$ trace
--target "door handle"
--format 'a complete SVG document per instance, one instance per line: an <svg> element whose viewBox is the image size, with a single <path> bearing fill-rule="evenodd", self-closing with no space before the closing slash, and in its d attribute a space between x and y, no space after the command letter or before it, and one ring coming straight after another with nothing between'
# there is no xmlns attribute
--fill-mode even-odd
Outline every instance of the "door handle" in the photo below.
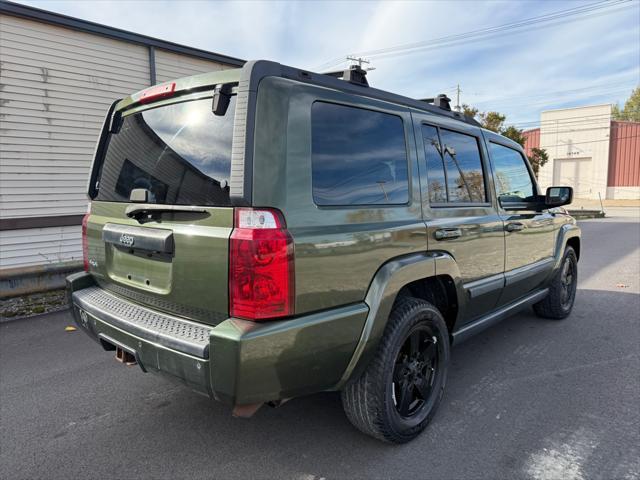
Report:
<svg viewBox="0 0 640 480"><path fill-rule="evenodd" d="M458 238L462 236L462 232L461 229L439 229L434 232L435 239L438 240Z"/></svg>
<svg viewBox="0 0 640 480"><path fill-rule="evenodd" d="M524 224L523 224L519 222L511 222L513 223L508 223L504 229L508 232L520 231L524 229Z"/></svg>

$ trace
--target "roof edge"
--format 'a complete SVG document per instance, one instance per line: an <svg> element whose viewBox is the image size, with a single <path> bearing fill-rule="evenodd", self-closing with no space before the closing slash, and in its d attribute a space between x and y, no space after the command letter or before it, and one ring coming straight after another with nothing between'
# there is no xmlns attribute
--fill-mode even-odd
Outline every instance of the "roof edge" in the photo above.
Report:
<svg viewBox="0 0 640 480"><path fill-rule="evenodd" d="M0 0L0 13L22 18L30 19L68 28L145 46L154 47L172 52L212 61L232 66L241 67L246 61L241 59L175 43L117 28L42 9L4 0Z"/></svg>
<svg viewBox="0 0 640 480"><path fill-rule="evenodd" d="M611 103L602 103L600 104L586 105L582 105L574 107L567 107L563 108L551 109L541 111L541 114L548 112L555 112L569 110L574 110L599 107L604 107L608 106L612 108L613 108L613 104Z"/></svg>
<svg viewBox="0 0 640 480"><path fill-rule="evenodd" d="M640 121L630 120L622 120L612 119L611 122L614 123L622 123L627 124L640 126Z"/></svg>

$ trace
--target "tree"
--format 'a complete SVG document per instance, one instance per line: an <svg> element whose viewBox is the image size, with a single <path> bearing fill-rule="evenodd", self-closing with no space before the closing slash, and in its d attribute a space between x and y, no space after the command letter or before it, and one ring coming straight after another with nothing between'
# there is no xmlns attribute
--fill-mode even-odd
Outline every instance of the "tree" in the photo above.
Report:
<svg viewBox="0 0 640 480"><path fill-rule="evenodd" d="M533 147L531 151L531 155L527 155L530 162L537 179L540 168L547 163L549 158L546 150L541 148Z"/></svg>
<svg viewBox="0 0 640 480"><path fill-rule="evenodd" d="M462 108L463 113L467 116L478 120L484 128L491 130L509 138L524 147L526 140L523 130L519 129L514 126L503 127L507 117L499 112L492 111L486 112L481 112L476 108L463 103ZM548 154L545 149L533 147L528 157L534 172L537 178L540 168L548 162ZM640 88L637 88L625 105L625 110L630 102L634 101L636 106L629 107L629 110L638 111L637 115L640 116ZM615 113L616 107L613 108Z"/></svg>
<svg viewBox="0 0 640 480"><path fill-rule="evenodd" d="M479 111L477 108L471 107L467 104L463 104L462 107L462 113L466 116L473 119L478 115Z"/></svg>
<svg viewBox="0 0 640 480"><path fill-rule="evenodd" d="M623 120L619 117L621 117L621 111L618 103L617 103L612 106L612 118L615 120Z"/></svg>
<svg viewBox="0 0 640 480"><path fill-rule="evenodd" d="M457 177L456 182L458 190L454 195L458 200L460 200L471 202L482 202L485 198L485 187L483 173L478 170L464 171L464 176Z"/></svg>
<svg viewBox="0 0 640 480"><path fill-rule="evenodd" d="M612 115L615 120L632 121L640 122L640 86L635 88L625 103L623 109L621 110L618 105L614 105L612 111Z"/></svg>
<svg viewBox="0 0 640 480"><path fill-rule="evenodd" d="M503 125L507 117L497 112L489 111L491 112L482 112L477 115L483 127L487 129L495 132L500 133L503 128Z"/></svg>
<svg viewBox="0 0 640 480"><path fill-rule="evenodd" d="M429 182L429 191L430 201L434 203L438 203L442 202L443 203L447 201L446 189L444 184L437 180L432 180L434 181Z"/></svg>
<svg viewBox="0 0 640 480"><path fill-rule="evenodd" d="M523 131L513 126L508 126L510 127L503 128L499 133L509 138L524 147L525 142L526 138L523 133Z"/></svg>
<svg viewBox="0 0 640 480"><path fill-rule="evenodd" d="M537 179L540 168L548 162L548 154L545 149L534 147L532 147L531 154L527 156ZM526 141L526 137L523 133L523 131L513 126L510 126L503 129L500 133L504 136L509 138L524 147Z"/></svg>

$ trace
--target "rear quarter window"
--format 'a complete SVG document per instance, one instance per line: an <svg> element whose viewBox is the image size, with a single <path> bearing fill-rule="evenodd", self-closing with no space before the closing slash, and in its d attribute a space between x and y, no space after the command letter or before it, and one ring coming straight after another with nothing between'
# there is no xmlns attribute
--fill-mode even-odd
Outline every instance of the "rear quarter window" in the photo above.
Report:
<svg viewBox="0 0 640 480"><path fill-rule="evenodd" d="M408 161L403 122L401 116L365 109L316 101L312 107L312 181L314 202L320 206L379 205L391 205L406 204L409 198L408 179Z"/></svg>

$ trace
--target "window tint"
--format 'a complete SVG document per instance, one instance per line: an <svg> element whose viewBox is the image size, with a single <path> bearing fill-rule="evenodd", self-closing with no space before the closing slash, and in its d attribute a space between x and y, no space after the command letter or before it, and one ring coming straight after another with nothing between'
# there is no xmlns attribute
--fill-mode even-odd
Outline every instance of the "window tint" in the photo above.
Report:
<svg viewBox="0 0 640 480"><path fill-rule="evenodd" d="M437 128L429 125L423 125L422 128L427 168L428 194L430 203L444 203L447 201L446 180L443 161L441 153L441 147L439 138Z"/></svg>
<svg viewBox="0 0 640 480"><path fill-rule="evenodd" d="M442 129L440 130L447 181L448 201L454 203L469 203L481 203L486 201L485 186L480 154L477 139L473 136Z"/></svg>
<svg viewBox="0 0 640 480"><path fill-rule="evenodd" d="M502 203L507 202L531 202L536 200L534 193L533 183L524 159L521 153L510 148L494 143L490 143L490 151L496 174L495 176L496 190L499 198Z"/></svg>
<svg viewBox="0 0 640 480"><path fill-rule="evenodd" d="M399 116L357 108L320 102L315 102L312 108L312 177L314 202L319 205L403 204L408 202L408 165L403 122Z"/></svg>
<svg viewBox="0 0 640 480"><path fill-rule="evenodd" d="M230 205L228 183L231 166L231 148L236 97L232 97L230 105L224 116L216 116L211 112L211 98L172 104L125 116L120 132L110 135L100 175L97 200L120 202L128 202L132 189L148 189L151 203L166 204L220 206Z"/></svg>

